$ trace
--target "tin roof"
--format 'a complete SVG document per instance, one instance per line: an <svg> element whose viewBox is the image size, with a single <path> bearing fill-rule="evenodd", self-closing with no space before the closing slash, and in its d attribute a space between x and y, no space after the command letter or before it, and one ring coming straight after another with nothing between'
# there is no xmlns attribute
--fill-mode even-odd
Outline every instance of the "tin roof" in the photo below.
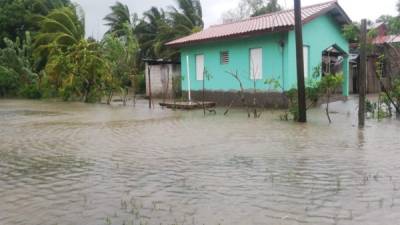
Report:
<svg viewBox="0 0 400 225"><path fill-rule="evenodd" d="M274 32L285 31L290 30L294 28L294 10L291 9L249 18L244 20L219 25L215 25L196 33L178 39L167 43L166 45L173 46L179 46L208 41L220 39L224 39L240 37L246 37L251 35ZM308 6L302 8L302 20L304 24L321 15L329 12L342 24L350 23L351 21L344 11L339 5L336 0L327 2Z"/></svg>
<svg viewBox="0 0 400 225"><path fill-rule="evenodd" d="M388 43L399 43L400 41L400 35L388 35L384 36L379 36L375 38L372 42L376 45L380 45Z"/></svg>

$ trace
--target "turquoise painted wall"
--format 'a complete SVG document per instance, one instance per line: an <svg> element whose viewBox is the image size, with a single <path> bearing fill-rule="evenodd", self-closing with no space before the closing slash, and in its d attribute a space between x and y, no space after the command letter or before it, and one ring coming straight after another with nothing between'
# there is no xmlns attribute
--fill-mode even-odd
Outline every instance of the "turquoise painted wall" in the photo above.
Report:
<svg viewBox="0 0 400 225"><path fill-rule="evenodd" d="M313 69L321 63L322 51L335 44L348 54L349 52L349 43L343 36L341 26L336 23L330 16L326 15L315 19L303 26L303 43L305 46L309 46L309 65L308 72L309 70L308 78L312 77ZM290 30L288 37L288 76L287 78L289 87L285 88L297 87L297 83L296 74L297 74L296 63L295 40L295 32ZM349 77L348 68L348 57L345 58L343 71L344 75L343 94L347 97L349 93L348 82Z"/></svg>
<svg viewBox="0 0 400 225"><path fill-rule="evenodd" d="M245 89L253 89L253 80L250 79L250 49L255 48L262 48L263 52L263 75L262 79L257 81L257 89L262 90L272 90L273 88L264 84L264 80L273 78L281 81L281 85L286 91L296 86L296 74L295 39L294 30L286 33L279 33L237 40L221 41L184 47L181 50L181 55L182 75L184 78L182 82L182 90L188 90L186 57L189 56L189 62L191 86L192 90L202 90L202 81L196 80L196 66L195 59L197 54L204 54L205 68L214 76L210 81L206 80L206 86L207 90L221 90L226 91L239 89L239 83L225 71L238 71ZM341 28L330 16L322 16L306 24L303 29L303 33L304 45L309 46L309 68L308 70L311 74L314 68L321 63L322 51L335 44L348 53L349 49L347 40L342 36ZM229 51L230 62L224 66L220 64L220 51ZM348 95L348 63L345 63L344 73L345 79L343 90L344 95ZM280 45L281 40L286 41L283 50Z"/></svg>
<svg viewBox="0 0 400 225"><path fill-rule="evenodd" d="M184 78L182 82L183 91L188 89L187 78L187 61L186 57L189 56L190 76L192 90L202 90L202 81L196 80L196 68L195 57L199 54L203 54L205 67L212 75L212 80L206 80L206 86L207 90L239 90L239 83L230 75L226 71L238 72L245 89L253 89L253 81L250 77L250 49L255 48L262 48L263 54L263 76L261 80L257 80L256 85L257 89L262 90L267 90L267 85L264 84L264 80L272 78L277 79L282 79L282 49L280 46L280 39L287 39L287 33L278 33L270 35L254 37L240 40L220 41L205 44L186 47L181 49L181 57L182 75ZM220 64L220 51L229 51L229 63L224 65Z"/></svg>

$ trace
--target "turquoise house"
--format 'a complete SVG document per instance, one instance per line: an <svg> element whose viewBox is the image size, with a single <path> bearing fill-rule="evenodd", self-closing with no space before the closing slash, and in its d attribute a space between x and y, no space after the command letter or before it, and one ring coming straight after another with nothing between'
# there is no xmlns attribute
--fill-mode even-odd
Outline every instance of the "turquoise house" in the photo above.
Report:
<svg viewBox="0 0 400 225"><path fill-rule="evenodd" d="M227 103L231 97L237 96L237 92L240 88L238 81L232 77L229 73L237 73L245 89L250 96L255 85L258 93L263 93L263 101L272 104L277 104L281 99L276 97L281 93L297 86L296 72L296 59L294 21L294 10L287 10L259 16L235 22L212 26L200 32L167 43L168 46L179 48L181 54L182 88L183 92L190 92L191 98L196 99L200 98L205 71L211 75L211 79L205 79L208 100ZM313 74L317 69L321 74L332 73L343 73L345 79L341 90L344 96L349 95L349 64L348 60L349 44L342 34L342 26L352 22L336 0L324 3L302 7L304 66L306 79L317 79ZM267 79L279 80L281 86L277 89L264 84Z"/></svg>

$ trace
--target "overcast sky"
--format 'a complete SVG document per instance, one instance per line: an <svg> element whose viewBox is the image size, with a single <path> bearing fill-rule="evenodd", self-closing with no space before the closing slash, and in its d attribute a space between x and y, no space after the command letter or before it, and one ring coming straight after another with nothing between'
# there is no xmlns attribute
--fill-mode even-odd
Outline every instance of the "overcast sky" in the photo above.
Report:
<svg viewBox="0 0 400 225"><path fill-rule="evenodd" d="M364 18L374 20L383 14L396 15L396 7L395 7L397 0L382 0L378 1L366 0L339 0L339 3L344 9L353 21L358 21ZM92 36L99 39L107 29L104 25L103 17L110 12L109 7L114 4L117 0L73 0L82 6L85 12L86 18L86 36ZM222 13L230 9L235 8L240 0L201 0L203 11L203 17L206 27L214 24L221 23L221 17ZM175 0L120 0L120 2L128 5L131 11L140 14L144 11L148 10L151 6L166 7L174 4ZM293 8L293 0L278 0L281 5L285 8ZM302 6L324 2L328 0L302 0Z"/></svg>

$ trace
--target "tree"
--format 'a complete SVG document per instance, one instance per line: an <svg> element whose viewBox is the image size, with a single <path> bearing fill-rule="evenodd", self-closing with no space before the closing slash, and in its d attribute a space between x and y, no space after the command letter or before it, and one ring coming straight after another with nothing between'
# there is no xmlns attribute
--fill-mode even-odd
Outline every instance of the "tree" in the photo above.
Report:
<svg viewBox="0 0 400 225"><path fill-rule="evenodd" d="M282 7L278 4L277 0L271 0L265 5L258 9L251 15L252 17L261 15L274 12L281 11L282 9Z"/></svg>
<svg viewBox="0 0 400 225"><path fill-rule="evenodd" d="M42 70L46 64L48 59L54 50L66 52L69 47L79 43L84 38L85 32L85 27L84 15L78 11L76 7L64 7L62 8L54 9L46 16L37 16L36 19L38 23L39 29L38 33L34 37L36 64L37 70Z"/></svg>
<svg viewBox="0 0 400 225"><path fill-rule="evenodd" d="M18 37L22 37L24 33L25 29L24 27L26 23L27 19L27 15L25 6L24 1L20 0L5 0L0 2L0 8L0 47L4 47L5 43L3 41L5 37L11 40L15 40L17 36Z"/></svg>
<svg viewBox="0 0 400 225"><path fill-rule="evenodd" d="M103 57L100 46L97 42L93 42L83 39L82 38L79 42L70 47L68 51L64 52L59 49L61 48L56 48L46 67L46 74L51 78L56 78L59 83L58 88L59 91L64 100L68 100L78 98L84 102L92 102L98 100L102 94L104 80L106 80L109 75L109 68L107 62Z"/></svg>
<svg viewBox="0 0 400 225"><path fill-rule="evenodd" d="M135 34L137 37L140 45L141 51L141 58L156 58L155 44L161 29L161 25L166 23L166 15L163 9L155 8L157 7L152 7L151 9L143 13L143 17L138 24L135 29Z"/></svg>
<svg viewBox="0 0 400 225"><path fill-rule="evenodd" d="M268 13L276 12L282 10L282 8L277 1L278 0L240 0L242 1L238 4L237 8L230 10L224 13L222 17L224 22L224 23L236 21L251 17L252 17Z"/></svg>
<svg viewBox="0 0 400 225"><path fill-rule="evenodd" d="M104 19L109 27L107 34L112 34L118 37L122 37L127 35L127 31L126 27L130 27L132 29L140 45L140 58L167 58L178 59L178 50L166 47L165 43L174 39L194 33L202 30L204 25L202 18L202 8L199 0L176 0L177 7L170 6L166 12L162 8L153 7L143 13L143 17L139 19L135 13L132 17L128 6L118 2L113 6L111 8L111 13L107 15Z"/></svg>
<svg viewBox="0 0 400 225"><path fill-rule="evenodd" d="M344 25L342 29L343 34L345 38L351 42L358 42L359 38L360 30L360 24L359 24L355 22L353 23Z"/></svg>
<svg viewBox="0 0 400 225"><path fill-rule="evenodd" d="M110 76L108 76L105 84L108 94L107 103L110 103L115 90L120 90L123 95L124 104L126 104L126 98L128 93L129 87L135 87L135 85L131 83L134 82L137 71L137 59L139 47L137 41L127 23L124 29L130 29L124 32L130 35L123 37L117 37L114 35L107 35L104 39L102 43L105 58L108 60L110 68Z"/></svg>
<svg viewBox="0 0 400 225"><path fill-rule="evenodd" d="M400 20L399 16L383 15L381 15L376 21L376 22L380 22L384 23L387 27L388 29L388 33L391 34L399 34L400 32Z"/></svg>
<svg viewBox="0 0 400 225"><path fill-rule="evenodd" d="M116 4L110 7L112 12L105 17L104 19L106 22L105 26L106 25L110 27L106 34L108 34L112 33L118 37L126 35L125 30L126 32L126 26L129 25L133 29L137 22L138 18L137 14L133 14L132 17L129 9L128 6L123 4L119 2L116 3Z"/></svg>
<svg viewBox="0 0 400 225"><path fill-rule="evenodd" d="M319 89L322 95L326 97L326 107L325 109L326 113L329 123L333 123L332 122L329 112L329 105L331 96L335 93L336 89L340 87L343 83L344 79L343 78L343 74L329 74L322 77L321 80L318 85L319 85Z"/></svg>
<svg viewBox="0 0 400 225"><path fill-rule="evenodd" d="M26 31L35 32L39 29L33 19L34 15L38 15L45 16L53 9L72 5L69 0L2 0L0 3L0 47L5 47L4 38L7 38L13 41L15 41L17 37L23 39Z"/></svg>
<svg viewBox="0 0 400 225"><path fill-rule="evenodd" d="M202 30L204 25L202 18L202 8L199 0L177 0L178 8L170 7L168 11L154 7L144 13L142 18L135 29L135 33L137 36L142 50L141 55L144 58L167 58L178 59L178 53L176 49L172 49L165 46L165 43L174 39L194 33Z"/></svg>
<svg viewBox="0 0 400 225"><path fill-rule="evenodd" d="M35 44L39 51L46 50L50 52L52 48L56 47L65 50L69 47L80 42L84 38L85 30L84 28L85 24L83 15L79 15L74 7L63 7L52 11L46 16L38 16L38 23L40 28L39 32L35 37Z"/></svg>
<svg viewBox="0 0 400 225"><path fill-rule="evenodd" d="M202 19L202 9L201 4L199 0L175 0L179 6L177 10L175 7L170 7L171 11L169 14L172 20L173 27L178 29L176 31L185 33L185 35L202 30L204 26L204 23Z"/></svg>
<svg viewBox="0 0 400 225"><path fill-rule="evenodd" d="M33 0L33 2L32 4L32 0L26 0L27 3L30 3L29 6L30 11L35 15L47 15L54 9L65 7L69 7L73 6L73 5L70 0Z"/></svg>
<svg viewBox="0 0 400 225"><path fill-rule="evenodd" d="M37 74L33 70L32 45L31 37L29 32L26 32L24 39L22 40L17 37L15 42L11 41L10 39L6 38L4 40L6 47L0 50L0 96L9 95L15 95L29 88L37 82ZM33 96L25 96L28 97L35 97Z"/></svg>

